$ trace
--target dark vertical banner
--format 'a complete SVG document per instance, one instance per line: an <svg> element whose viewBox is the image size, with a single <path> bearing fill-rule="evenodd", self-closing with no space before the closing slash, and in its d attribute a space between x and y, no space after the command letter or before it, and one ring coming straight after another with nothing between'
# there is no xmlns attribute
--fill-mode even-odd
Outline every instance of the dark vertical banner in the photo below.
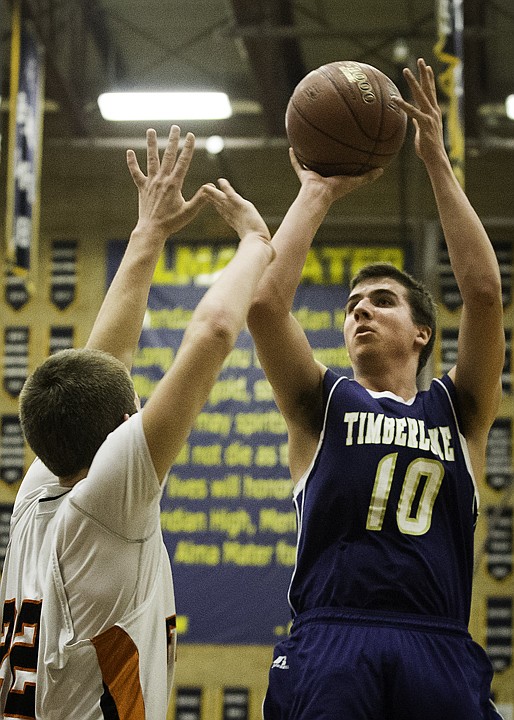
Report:
<svg viewBox="0 0 514 720"><path fill-rule="evenodd" d="M445 144L454 172L463 188L465 183L465 142L464 119L463 46L463 0L436 0L438 39L434 47L434 54L443 67L437 75L438 84L447 101L448 105L445 115Z"/></svg>
<svg viewBox="0 0 514 720"><path fill-rule="evenodd" d="M67 239L65 240L54 240L52 243L52 255L50 297L52 303L60 310L64 310L68 308L75 299L77 282L77 240L73 239Z"/></svg>
<svg viewBox="0 0 514 720"><path fill-rule="evenodd" d="M502 491L506 491L512 483L513 477L512 432L512 418L508 417L499 417L494 422L489 433L486 450L486 469L485 478L488 486L495 490Z"/></svg>
<svg viewBox="0 0 514 720"><path fill-rule="evenodd" d="M249 693L248 688L238 687L223 688L223 720L248 720L249 716Z"/></svg>
<svg viewBox="0 0 514 720"><path fill-rule="evenodd" d="M0 506L0 567L3 567L10 533L10 523L12 514L13 506L12 504L6 504L2 503Z"/></svg>
<svg viewBox="0 0 514 720"><path fill-rule="evenodd" d="M5 69L4 62L5 53L3 45L5 35L4 33L0 39L0 108L2 104L2 90L4 83L4 73ZM8 24L6 22L7 8L5 3L0 3L0 27L3 28ZM3 161L3 123L0 121L0 167Z"/></svg>
<svg viewBox="0 0 514 720"><path fill-rule="evenodd" d="M495 673L500 673L506 670L511 666L512 662L513 605L514 601L511 596L496 596L487 598L487 636L486 649L494 669Z"/></svg>
<svg viewBox="0 0 514 720"><path fill-rule="evenodd" d="M7 273L6 284L6 301L16 309L22 307L29 298L29 274L34 268L34 262L37 255L37 243L39 228L39 194L41 161L44 73L44 62L42 46L30 24L24 20L21 10L21 1L17 0L13 5L9 123L6 216Z"/></svg>
<svg viewBox="0 0 514 720"><path fill-rule="evenodd" d="M161 527L174 572L177 607L177 630L185 642L215 644L271 644L286 633L291 613L287 603L287 591L296 558L296 522L288 464L286 427L260 366L249 331L243 330L169 475L161 502ZM132 373L136 390L144 403L172 362L197 304L235 252L235 245L209 244L168 244L154 275L146 319ZM404 268L404 253L401 247L351 247L324 244L310 251L295 300L294 313L306 332L317 359L341 374L350 374L350 363L343 339L344 306L349 292L349 280L365 263L382 260ZM108 280L112 278L121 258L123 243L110 243ZM244 717L244 706L231 694L230 717Z"/></svg>
<svg viewBox="0 0 514 720"><path fill-rule="evenodd" d="M198 687L178 687L177 689L175 705L175 720L200 720L202 708L202 688Z"/></svg>
<svg viewBox="0 0 514 720"><path fill-rule="evenodd" d="M53 354L62 350L73 348L74 344L74 326L51 326L50 329L48 354Z"/></svg>
<svg viewBox="0 0 514 720"><path fill-rule="evenodd" d="M3 383L4 390L13 397L18 397L28 374L29 341L30 331L28 326L7 326L4 331Z"/></svg>
<svg viewBox="0 0 514 720"><path fill-rule="evenodd" d="M0 417L0 479L8 484L16 483L22 479L24 467L24 458L25 450L23 433L18 415L5 414Z"/></svg>
<svg viewBox="0 0 514 720"><path fill-rule="evenodd" d="M512 573L513 531L513 510L512 506L499 506L487 507L487 538L486 542L487 560L487 568L490 575L498 580L502 580L507 577Z"/></svg>

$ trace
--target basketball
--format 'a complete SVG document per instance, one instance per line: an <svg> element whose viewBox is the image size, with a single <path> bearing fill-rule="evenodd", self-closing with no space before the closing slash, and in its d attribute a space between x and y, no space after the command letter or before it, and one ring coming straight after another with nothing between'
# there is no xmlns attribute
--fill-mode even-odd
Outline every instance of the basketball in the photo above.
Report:
<svg viewBox="0 0 514 720"><path fill-rule="evenodd" d="M339 61L323 65L307 74L294 89L286 110L285 121L288 140L299 162L323 176L344 175L360 175L372 169L388 165L402 147L406 135L407 115L395 104L395 97L401 96L399 90L389 77L373 66L355 61Z"/></svg>

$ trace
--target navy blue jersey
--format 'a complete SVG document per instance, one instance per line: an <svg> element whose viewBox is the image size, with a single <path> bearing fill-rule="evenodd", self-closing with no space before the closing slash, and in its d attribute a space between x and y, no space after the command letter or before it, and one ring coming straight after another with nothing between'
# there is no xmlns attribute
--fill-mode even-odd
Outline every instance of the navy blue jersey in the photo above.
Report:
<svg viewBox="0 0 514 720"><path fill-rule="evenodd" d="M350 608L420 614L452 619L467 625L469 618L473 568L473 539L478 497L465 441L458 428L455 387L449 377L433 380L429 389L418 393L412 401L406 402L391 393L371 393L355 381L327 370L324 380L325 420L316 455L310 468L295 488L294 500L298 518L298 554L289 592L289 601L294 615L316 608Z"/></svg>

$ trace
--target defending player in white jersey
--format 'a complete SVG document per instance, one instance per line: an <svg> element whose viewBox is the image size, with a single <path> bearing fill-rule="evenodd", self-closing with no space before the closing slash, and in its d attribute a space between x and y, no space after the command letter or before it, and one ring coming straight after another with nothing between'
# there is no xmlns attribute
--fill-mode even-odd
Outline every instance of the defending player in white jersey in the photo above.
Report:
<svg viewBox="0 0 514 720"><path fill-rule="evenodd" d="M268 231L252 205L238 197L232 205L241 241L235 256L196 308L174 362L140 413L129 371L139 338L153 273L167 238L193 219L207 199L204 186L187 202L181 190L194 151L194 136L188 133L179 155L180 128L173 126L161 162L155 131L147 131L147 176L141 171L132 150L127 153L127 164L139 192L139 217L118 270L104 300L85 349L63 351L47 359L26 381L20 399L20 415L26 438L37 457L23 481L15 503L0 595L3 618L0 648L0 717L48 720L165 720L172 680L175 650L175 612L171 568L160 530L160 498L166 473L181 449L245 321L248 308L260 276L274 255Z"/></svg>

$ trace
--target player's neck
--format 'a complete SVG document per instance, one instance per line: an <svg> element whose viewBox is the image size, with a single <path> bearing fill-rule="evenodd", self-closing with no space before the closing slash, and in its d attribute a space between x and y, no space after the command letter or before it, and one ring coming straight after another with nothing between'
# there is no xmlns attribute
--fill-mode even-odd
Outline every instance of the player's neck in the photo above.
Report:
<svg viewBox="0 0 514 720"><path fill-rule="evenodd" d="M405 368L401 368L395 367L386 372L382 369L380 373L373 370L369 371L354 369L354 376L355 380L368 390L376 392L389 392L407 401L411 399L416 395L417 391L416 377L415 373L407 372Z"/></svg>
<svg viewBox="0 0 514 720"><path fill-rule="evenodd" d="M86 477L88 472L89 468L84 468L74 474L67 476L59 477L59 484L64 487L73 487L81 480Z"/></svg>

